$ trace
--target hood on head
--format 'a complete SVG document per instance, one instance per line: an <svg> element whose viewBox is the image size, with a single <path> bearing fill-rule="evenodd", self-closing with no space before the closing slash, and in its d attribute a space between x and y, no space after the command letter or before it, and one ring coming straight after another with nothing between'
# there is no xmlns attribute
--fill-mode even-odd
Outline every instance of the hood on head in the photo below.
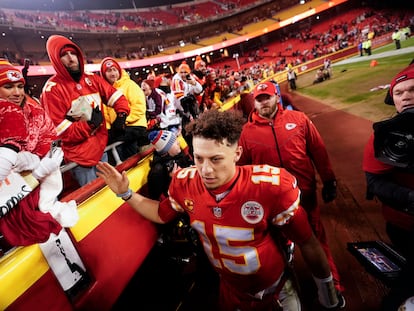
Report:
<svg viewBox="0 0 414 311"><path fill-rule="evenodd" d="M56 75L68 79L73 80L73 79L68 71L62 63L60 59L60 55L61 49L65 46L70 46L74 48L78 55L80 70L82 74L84 71L84 59L81 48L73 42L69 39L63 36L59 35L53 35L48 38L46 45L46 48L48 55L53 67L56 71Z"/></svg>

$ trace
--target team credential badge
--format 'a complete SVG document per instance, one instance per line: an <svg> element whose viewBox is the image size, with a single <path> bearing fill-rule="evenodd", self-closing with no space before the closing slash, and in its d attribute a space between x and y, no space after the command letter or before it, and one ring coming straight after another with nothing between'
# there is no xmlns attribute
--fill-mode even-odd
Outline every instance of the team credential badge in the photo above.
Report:
<svg viewBox="0 0 414 311"><path fill-rule="evenodd" d="M254 224L258 223L263 219L264 215L264 211L262 206L258 203L254 201L248 201L243 204L241 208L241 214L244 220L249 223Z"/></svg>
<svg viewBox="0 0 414 311"><path fill-rule="evenodd" d="M216 206L217 207L214 207L212 208L213 214L216 218L221 218L222 216L222 210L221 208Z"/></svg>

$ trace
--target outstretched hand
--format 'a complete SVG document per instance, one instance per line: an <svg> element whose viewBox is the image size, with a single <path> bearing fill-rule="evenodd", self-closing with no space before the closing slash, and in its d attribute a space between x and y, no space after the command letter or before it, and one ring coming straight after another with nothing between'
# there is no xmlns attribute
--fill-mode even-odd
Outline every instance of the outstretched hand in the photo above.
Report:
<svg viewBox="0 0 414 311"><path fill-rule="evenodd" d="M129 187L129 181L126 172L124 171L121 173L117 171L115 167L110 164L106 162L99 162L96 167L97 167L97 176L102 178L112 191L116 194L124 193L128 191Z"/></svg>

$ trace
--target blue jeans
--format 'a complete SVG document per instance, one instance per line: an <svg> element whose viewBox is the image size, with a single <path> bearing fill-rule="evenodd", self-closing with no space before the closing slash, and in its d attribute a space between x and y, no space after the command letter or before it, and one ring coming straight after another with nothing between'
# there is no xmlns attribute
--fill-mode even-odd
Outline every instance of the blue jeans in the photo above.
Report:
<svg viewBox="0 0 414 311"><path fill-rule="evenodd" d="M80 166L78 165L71 170L73 177L76 179L80 186L83 186L96 179L97 177L96 173L97 171L96 166L88 167ZM103 162L108 162L108 156L106 152L104 152L102 157L101 160Z"/></svg>

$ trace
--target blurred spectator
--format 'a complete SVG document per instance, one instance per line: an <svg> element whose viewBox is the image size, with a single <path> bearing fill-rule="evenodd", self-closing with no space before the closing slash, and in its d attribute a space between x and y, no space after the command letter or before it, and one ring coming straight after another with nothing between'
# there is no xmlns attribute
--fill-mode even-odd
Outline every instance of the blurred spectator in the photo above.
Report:
<svg viewBox="0 0 414 311"><path fill-rule="evenodd" d="M126 119L126 126L124 135L120 136L115 136L111 128L112 123L116 120L117 115L114 109L104 105L104 113L107 127L109 131L109 136L108 145L115 141L123 141L124 143L116 148L122 161L135 154L144 146L149 144L147 133L146 104L146 98L144 93L140 87L132 80L127 72L120 67L119 63L111 57L107 57L101 61L101 74L109 83L122 92L129 102L130 113Z"/></svg>
<svg viewBox="0 0 414 311"><path fill-rule="evenodd" d="M290 90L295 90L297 89L296 82L297 76L295 70L294 71L293 67L289 66L288 68L287 75L287 79L289 84Z"/></svg>
<svg viewBox="0 0 414 311"><path fill-rule="evenodd" d="M189 66L186 62L182 62L178 68L177 73L173 77L171 83L171 91L175 97L179 101L182 108L182 134L184 138L189 146L191 151L191 138L186 135L185 130L185 126L192 120L198 117L199 111L198 103L196 98L203 90L202 85L196 80L194 75L191 74L191 70Z"/></svg>
<svg viewBox="0 0 414 311"><path fill-rule="evenodd" d="M152 144L155 148L154 156L148 176L148 185L149 197L155 200L161 200L164 198L168 197L168 188L171 181L171 176L180 168L187 167L194 164L192 159L189 155L185 155L182 151L176 136L175 133L165 130L153 131L149 133L149 138Z"/></svg>
<svg viewBox="0 0 414 311"><path fill-rule="evenodd" d="M160 128L160 122L161 120L159 115L161 114L163 105L163 99L161 95L154 86L154 79L144 79L141 84L141 88L146 98L146 109L147 127L148 131L154 130Z"/></svg>

